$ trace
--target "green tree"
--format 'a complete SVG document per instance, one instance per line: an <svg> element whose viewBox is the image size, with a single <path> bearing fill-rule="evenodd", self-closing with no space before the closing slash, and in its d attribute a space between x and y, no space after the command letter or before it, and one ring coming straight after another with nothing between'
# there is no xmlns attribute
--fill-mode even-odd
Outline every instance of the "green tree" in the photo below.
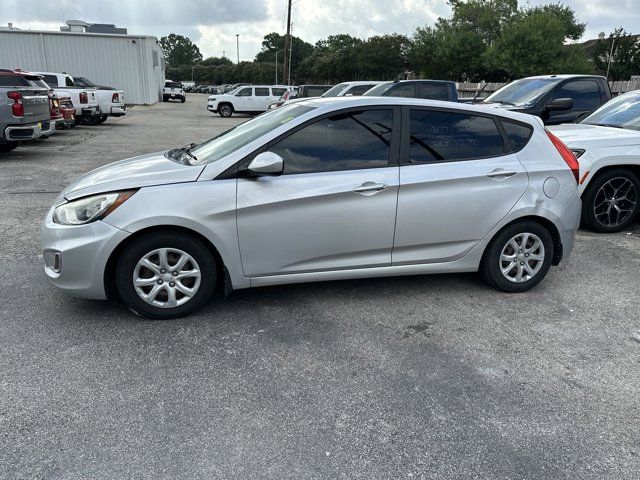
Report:
<svg viewBox="0 0 640 480"><path fill-rule="evenodd" d="M452 18L440 18L434 27L417 28L413 36L413 43L409 56L411 66L427 77L460 80L469 80L491 79L491 72L485 68L484 57L486 52L500 36L503 28L517 13L517 0L450 0L449 3L452 8Z"/></svg>
<svg viewBox="0 0 640 480"><path fill-rule="evenodd" d="M398 34L390 34L392 35L375 36L371 37L357 47L356 56L357 78L364 79L394 79L407 70L409 64L408 57L410 49L410 41L406 36Z"/></svg>
<svg viewBox="0 0 640 480"><path fill-rule="evenodd" d="M565 40L576 33L580 29L552 10L545 10L545 8L536 8L520 12L516 18L505 26L500 37L488 52L486 58L493 66L506 72L509 78L515 78L543 74L566 73L591 73L594 69L579 45L565 45Z"/></svg>
<svg viewBox="0 0 640 480"><path fill-rule="evenodd" d="M225 57L209 57L204 59L198 64L205 66L211 66L228 65L232 65L233 63L231 60Z"/></svg>
<svg viewBox="0 0 640 480"><path fill-rule="evenodd" d="M282 65L284 52L285 36L274 32L265 35L262 44L262 50L256 56L255 61L259 63L271 63L275 64L276 60L276 51L278 52L277 59L280 66ZM314 49L313 45L304 41L298 37L292 36L291 61L291 65L292 79L297 77L297 71L301 63L313 53ZM275 70L275 65L272 66Z"/></svg>
<svg viewBox="0 0 640 480"><path fill-rule="evenodd" d="M184 36L172 33L167 36L161 37L160 44L165 54L167 63L172 67L178 67L183 65L187 65L191 66L201 61L202 61L202 55L196 45L188 38Z"/></svg>
<svg viewBox="0 0 640 480"><path fill-rule="evenodd" d="M592 54L592 59L597 70L602 74L606 74L607 70L607 66L610 59L609 77L614 80L628 80L631 76L640 74L640 38L635 35L631 35L625 32L622 28L618 28L605 39L598 40Z"/></svg>

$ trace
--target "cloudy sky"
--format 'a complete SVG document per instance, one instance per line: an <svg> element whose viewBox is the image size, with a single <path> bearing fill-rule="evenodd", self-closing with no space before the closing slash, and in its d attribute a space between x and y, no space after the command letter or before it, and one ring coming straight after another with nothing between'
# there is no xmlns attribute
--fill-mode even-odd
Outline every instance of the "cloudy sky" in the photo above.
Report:
<svg viewBox="0 0 640 480"><path fill-rule="evenodd" d="M286 0L26 0L1 0L0 25L5 26L10 21L17 28L56 30L68 19L77 19L99 23L114 23L118 26L128 28L129 33L163 36L172 32L188 36L197 44L205 57L226 55L236 60L236 34L240 34L240 60L251 60L260 49L263 36L272 31L284 33L286 28ZM416 26L432 25L439 16L447 16L451 13L446 0L294 0L292 15L293 34L311 43L332 34L347 33L364 38L374 35L388 33L410 34ZM535 5L560 1L574 9L581 20L587 23L585 38L595 38L600 31L608 32L620 26L633 33L640 33L640 0L520 0L521 5Z"/></svg>

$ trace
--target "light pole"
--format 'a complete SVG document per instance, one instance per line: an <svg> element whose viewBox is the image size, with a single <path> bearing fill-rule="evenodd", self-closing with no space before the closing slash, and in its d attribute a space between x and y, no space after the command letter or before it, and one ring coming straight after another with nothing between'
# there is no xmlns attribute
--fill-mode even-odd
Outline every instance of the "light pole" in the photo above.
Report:
<svg viewBox="0 0 640 480"><path fill-rule="evenodd" d="M239 64L239 34L236 34L237 44L237 64Z"/></svg>
<svg viewBox="0 0 640 480"><path fill-rule="evenodd" d="M275 85L278 85L278 55L279 51L277 48L275 51Z"/></svg>
<svg viewBox="0 0 640 480"><path fill-rule="evenodd" d="M616 37L612 36L612 43L608 60L607 67L606 76L608 82L609 76L610 65L611 63L614 50L615 38Z"/></svg>

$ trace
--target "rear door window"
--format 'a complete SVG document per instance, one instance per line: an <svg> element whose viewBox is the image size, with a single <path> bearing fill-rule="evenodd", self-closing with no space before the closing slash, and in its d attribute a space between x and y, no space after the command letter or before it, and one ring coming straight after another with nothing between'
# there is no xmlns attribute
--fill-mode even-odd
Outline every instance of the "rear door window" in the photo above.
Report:
<svg viewBox="0 0 640 480"><path fill-rule="evenodd" d="M425 109L411 109L409 113L409 163L416 164L458 161L500 156L505 154L504 141L493 118L463 113Z"/></svg>
<svg viewBox="0 0 640 480"><path fill-rule="evenodd" d="M255 96L265 97L266 96L270 96L269 92L269 88L256 87L255 90Z"/></svg>
<svg viewBox="0 0 640 480"><path fill-rule="evenodd" d="M446 84L430 83L416 83L417 93L417 97L425 99L442 100L449 100L448 90L448 86Z"/></svg>

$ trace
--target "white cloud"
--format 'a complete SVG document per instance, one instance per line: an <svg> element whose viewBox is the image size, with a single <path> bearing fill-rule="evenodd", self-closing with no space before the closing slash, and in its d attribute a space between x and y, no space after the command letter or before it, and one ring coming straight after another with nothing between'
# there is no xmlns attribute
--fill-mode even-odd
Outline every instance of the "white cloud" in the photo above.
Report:
<svg viewBox="0 0 640 480"><path fill-rule="evenodd" d="M91 22L112 23L127 28L132 33L162 36L172 32L188 36L197 43L204 56L220 56L224 51L229 58L236 60L236 34L240 34L240 59L249 61L259 52L264 35L274 31L284 34L286 26L286 0L161 0L131 0L126 2L119 0L28 0L3 0L0 12L0 26L10 22L21 28L57 30L64 20L72 18ZM294 27L293 34L311 43L333 34L346 33L364 38L385 33L400 33L410 35L416 26L432 25L439 16L449 16L450 8L445 0L294 0L292 19ZM620 26L633 33L640 33L640 0L519 0L523 7L560 1L575 10L579 19L587 23L586 38L595 38L600 31L609 32Z"/></svg>

